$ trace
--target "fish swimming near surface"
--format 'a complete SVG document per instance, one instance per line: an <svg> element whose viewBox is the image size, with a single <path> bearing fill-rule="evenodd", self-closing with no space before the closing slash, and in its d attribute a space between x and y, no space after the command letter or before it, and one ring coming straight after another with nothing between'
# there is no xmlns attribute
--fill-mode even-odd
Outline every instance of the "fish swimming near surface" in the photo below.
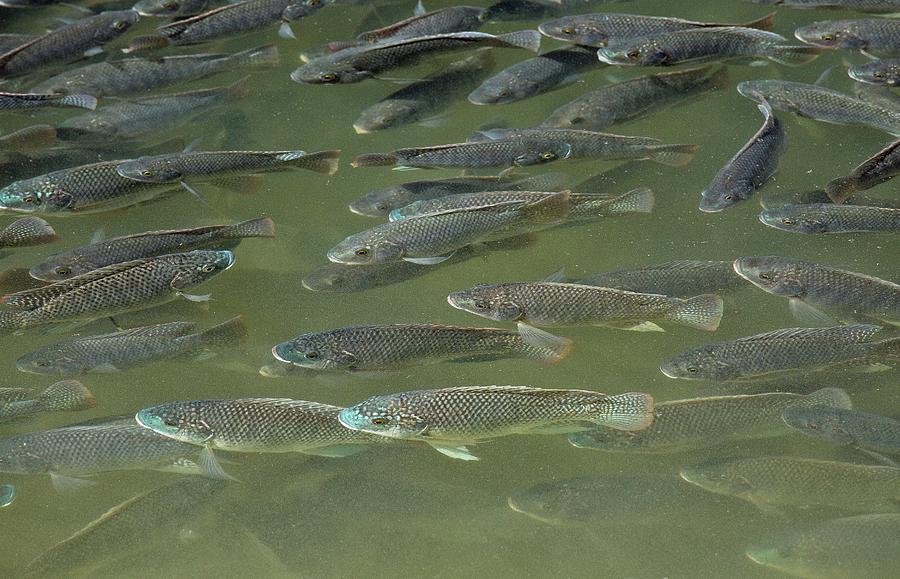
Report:
<svg viewBox="0 0 900 579"><path fill-rule="evenodd" d="M856 167L849 175L833 179L826 184L825 191L828 196L833 202L838 204L843 203L860 191L866 190L887 181L900 174L900 139L892 143Z"/></svg>
<svg viewBox="0 0 900 579"><path fill-rule="evenodd" d="M837 9L850 10L862 12L881 13L893 13L900 12L900 1L896 0L752 0L755 4L775 5L792 8L803 9Z"/></svg>
<svg viewBox="0 0 900 579"><path fill-rule="evenodd" d="M149 16L175 18L195 15L204 11L209 3L209 0L140 0L132 8L142 16Z"/></svg>
<svg viewBox="0 0 900 579"><path fill-rule="evenodd" d="M868 54L895 56L900 55L900 21L894 18L865 18L860 19L821 21L796 28L794 35L798 40L820 48L835 49L858 50Z"/></svg>
<svg viewBox="0 0 900 579"><path fill-rule="evenodd" d="M91 392L80 382L73 380L65 380L53 384L34 396L28 389L16 389L0 388L0 423L32 416L47 412L78 411L93 408L96 404L96 400Z"/></svg>
<svg viewBox="0 0 900 579"><path fill-rule="evenodd" d="M832 203L823 204L807 204L787 205L762 211L758 217L763 224L784 231L806 233L831 233L900 232L900 209L854 205L836 205Z"/></svg>
<svg viewBox="0 0 900 579"><path fill-rule="evenodd" d="M788 427L809 437L839 446L849 446L862 451L891 466L899 466L896 462L884 456L900 454L900 421L886 416L838 407L828 404L804 408L785 408L782 412L782 419Z"/></svg>
<svg viewBox="0 0 900 579"><path fill-rule="evenodd" d="M565 142L537 137L529 139L513 138L449 144L427 147L398 149L386 154L366 154L356 157L351 164L354 168L378 166L410 167L417 168L472 168L529 166L543 164L569 158L572 153L572 145Z"/></svg>
<svg viewBox="0 0 900 579"><path fill-rule="evenodd" d="M851 65L848 69L848 74L853 80L870 84L879 85L884 85L893 87L900 86L900 59L877 59L864 63Z"/></svg>
<svg viewBox="0 0 900 579"><path fill-rule="evenodd" d="M732 261L676 260L636 268L597 273L575 283L620 289L639 293L658 294L684 298L707 293L714 293L744 287L745 283L734 271Z"/></svg>
<svg viewBox="0 0 900 579"><path fill-rule="evenodd" d="M0 229L0 249L42 245L56 241L60 238L51 225L41 218L34 216L28 216L17 219Z"/></svg>
<svg viewBox="0 0 900 579"><path fill-rule="evenodd" d="M83 94L62 95L58 94L43 94L0 92L0 110L31 110L46 107L70 107L94 110L97 105L97 99L91 95Z"/></svg>

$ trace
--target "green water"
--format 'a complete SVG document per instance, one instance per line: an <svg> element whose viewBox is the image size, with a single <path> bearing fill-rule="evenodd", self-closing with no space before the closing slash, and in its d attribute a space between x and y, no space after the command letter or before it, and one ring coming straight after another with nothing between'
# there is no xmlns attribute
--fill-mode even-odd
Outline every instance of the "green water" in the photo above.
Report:
<svg viewBox="0 0 900 579"><path fill-rule="evenodd" d="M348 162L358 154L461 141L482 124L535 125L560 105L589 90L649 71L601 68L560 90L506 106L454 105L445 123L434 128L417 125L357 136L351 126L361 110L398 87L379 80L344 86L301 86L288 79L302 49L351 36L369 8L362 6L329 8L293 26L299 41L278 40L274 29L183 51L235 51L274 41L283 55L281 67L253 74L251 97L228 110L246 114L249 131L240 147L265 149L344 150L340 171L331 177L300 171L268 175L261 191L240 194L202 186L211 209L186 193L126 211L50 220L63 239L55 245L21 250L4 258L3 268L30 267L45 255L86 243L99 227L109 236L269 216L277 223L277 239L246 240L237 251L237 265L200 288L214 298L206 306L182 301L123 318L128 325L190 319L207 326L242 313L251 332L246 344L210 360L158 364L118 374L89 375L82 378L99 400L96 410L47 416L30 423L0 426L2 436L103 416L127 413L168 400L245 397L288 397L345 405L379 393L467 384L519 384L555 388L583 388L607 392L646 391L659 400L693 397L699 384L668 379L656 370L660 360L696 345L795 325L783 300L750 287L726 295L726 314L715 335L668 325L666 333L631 333L591 327L556 329L576 342L571 357L556 366L526 361L432 365L365 379L351 375L263 377L256 370L271 362L271 345L305 332L372 323L409 322L491 325L446 305L447 292L481 283L539 279L564 266L572 277L677 259L732 259L741 255L780 254L831 264L893 280L900 279L896 238L886 235L803 236L769 229L757 222L758 201L811 189L847 172L890 140L890 136L872 129L819 124L780 112L789 143L777 177L752 199L718 215L698 212L699 192L763 122L755 105L732 88L743 79L776 77L813 83L826 68L837 65L828 85L849 92L843 61L862 62L861 55L828 52L806 67L729 65L730 86L636 121L613 127L610 131L702 145L693 163L677 169L644 162L613 194L644 184L656 192L655 212L544 232L528 248L493 252L402 283L359 293L313 293L300 286L301 278L326 262L325 252L344 237L378 223L347 211L347 204L373 188L406 181L456 176L458 171L393 172L387 168L352 169ZM474 448L480 462L455 461L419 445L393 445L343 459L285 455L236 455L228 469L243 482L229 486L216 501L216 509L185 525L179 537L139 544L112 544L96 554L97 576L171 577L218 576L621 577L778 577L744 558L745 547L795 523L733 499L711 513L697 504L697 516L660 514L632 523L550 526L511 511L506 504L508 493L538 482L584 475L654 475L676 477L680 466L718 458L786 453L819 457L856 458L796 435L667 455L611 454L575 449L562 437L509 437ZM121 501L178 476L154 472L113 472L96 476L97 485L72 496L55 493L47 476L0 475L19 486L19 499L0 513L0 576L13 576L29 561ZM680 2L641 1L612 5L615 10L710 21L741 22L764 15L768 8L740 0ZM52 379L15 372L15 358L59 337L29 334L5 338L0 353L0 385L44 388ZM856 408L895 415L900 405L895 373L885 372L847 386ZM780 10L775 31L790 37L795 27L817 20L849 16L845 12ZM551 163L545 170L567 173L572 184L615 165L608 162ZM187 142L200 135L215 147L218 120L193 123L179 133ZM230 73L172 89L219 86L240 77ZM15 16L11 30L36 33L45 22ZM520 51L496 50L497 70L528 56ZM486 24L491 33L536 27L539 22ZM436 68L427 62L391 75L418 78ZM27 117L4 115L4 133L36 121ZM127 37L149 32L155 22L145 19ZM38 117L52 122L74 113L51 111ZM824 378L820 386L844 386L844 376ZM544 50L562 45L544 37ZM431 0L429 10L452 3ZM873 192L891 195L890 183ZM172 530L148 529L152 537Z"/></svg>

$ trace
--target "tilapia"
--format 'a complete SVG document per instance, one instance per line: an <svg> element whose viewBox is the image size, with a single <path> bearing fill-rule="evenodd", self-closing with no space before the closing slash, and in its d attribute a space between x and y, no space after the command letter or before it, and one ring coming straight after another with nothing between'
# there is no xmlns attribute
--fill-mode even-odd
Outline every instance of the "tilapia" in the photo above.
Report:
<svg viewBox="0 0 900 579"><path fill-rule="evenodd" d="M660 363L661 372L671 378L717 381L764 378L783 373L805 373L818 370L863 367L895 359L900 362L900 338L885 336L882 327L873 325L855 324L822 328L793 328L781 329L736 339L695 347Z"/></svg>
<svg viewBox="0 0 900 579"><path fill-rule="evenodd" d="M759 216L761 222L771 227L785 231L805 233L847 233L870 232L900 232L900 209L885 208L856 205L838 205L828 203L824 204L810 204L790 205L763 210Z"/></svg>
<svg viewBox="0 0 900 579"><path fill-rule="evenodd" d="M856 167L849 175L833 179L826 184L825 190L829 198L835 203L842 203L846 201L859 191L866 190L891 179L900 174L900 139L892 143Z"/></svg>
<svg viewBox="0 0 900 579"><path fill-rule="evenodd" d="M373 44L396 39L418 37L475 30L481 27L487 18L487 10L481 7L459 5L439 9L415 15L381 28L370 30L357 34L353 41L331 43L329 47L331 51L367 44Z"/></svg>
<svg viewBox="0 0 900 579"><path fill-rule="evenodd" d="M836 408L829 404L805 408L786 408L782 413L783 420L787 426L805 435L834 445L849 446L874 453L895 454L900 453L900 421L889 417L845 408Z"/></svg>
<svg viewBox="0 0 900 579"><path fill-rule="evenodd" d="M5 400L5 389L0 389L0 423L47 412L78 411L96 407L96 401L92 393L80 382L73 380L65 380L53 384L37 395L25 394L14 400Z"/></svg>
<svg viewBox="0 0 900 579"><path fill-rule="evenodd" d="M492 360L510 358L529 358L551 363L560 362L572 348L572 341L522 324L516 330L454 326L431 324L395 324L375 326L360 326L303 334L274 346L271 351L276 359L302 367L319 370L340 370L349 371L388 370L445 361L463 362Z"/></svg>
<svg viewBox="0 0 900 579"><path fill-rule="evenodd" d="M81 94L62 95L56 94L43 94L0 92L0 110L30 110L45 107L73 107L94 110L97 104L97 99L91 95Z"/></svg>
<svg viewBox="0 0 900 579"><path fill-rule="evenodd" d="M0 299L7 307L0 312L0 328L8 332L41 325L67 322L84 323L96 319L156 306L181 296L192 301L206 301L210 296L193 296L185 291L202 283L233 265L235 257L231 251L196 250L188 253L179 253L144 259L135 260L98 269L88 273L38 288L7 295Z"/></svg>
<svg viewBox="0 0 900 579"><path fill-rule="evenodd" d="M580 284L620 289L640 293L659 294L685 298L701 294L712 293L744 287L746 283L734 271L731 261L678 260L638 268L599 273L578 282Z"/></svg>
<svg viewBox="0 0 900 579"><path fill-rule="evenodd" d="M390 166L426 168L474 168L526 166L543 164L569 158L572 153L572 145L564 142L539 138L525 139L512 138L508 139L458 143L428 147L398 149L386 154L366 154L356 157L351 164L353 167Z"/></svg>
<svg viewBox="0 0 900 579"><path fill-rule="evenodd" d="M851 65L848 69L848 75L855 80L861 82L878 85L885 85L893 87L900 86L900 59L877 59L864 63Z"/></svg>
<svg viewBox="0 0 900 579"><path fill-rule="evenodd" d="M850 124L870 127L885 131L893 135L900 135L900 108L891 109L826 88L816 85L778 80L753 80L740 82L737 90L744 96L759 101L762 97L775 109L793 113L803 117L834 124Z"/></svg>
<svg viewBox="0 0 900 579"><path fill-rule="evenodd" d="M451 306L495 321L523 321L537 325L598 325L638 331L665 331L652 321L666 321L705 331L716 331L723 313L723 300L715 294L706 294L684 299L655 294L639 293L609 288L568 283L548 282L518 282L479 286L450 293L447 299Z"/></svg>
<svg viewBox="0 0 900 579"><path fill-rule="evenodd" d="M336 263L329 263L304 276L302 280L303 287L311 291L334 292L358 292L397 283L435 271L440 267L470 258L475 252L465 246L454 253L451 259L435 265L424 265L402 260L382 263L351 265Z"/></svg>
<svg viewBox="0 0 900 579"><path fill-rule="evenodd" d="M209 0L141 0L132 7L140 16L151 16L160 17L177 18L196 15L204 11L209 3Z"/></svg>
<svg viewBox="0 0 900 579"><path fill-rule="evenodd" d="M586 93L554 110L541 124L542 126L599 131L618 123L636 119L684 101L700 93L723 87L728 79L725 67L714 68L707 65L679 71L652 74L608 85Z"/></svg>
<svg viewBox="0 0 900 579"><path fill-rule="evenodd" d="M18 371L47 375L75 376L92 372L103 373L122 371L159 361L201 353L205 353L240 343L246 338L247 331L242 318L238 316L218 325L201 331L191 322L174 322L134 328L101 335L80 336L42 347L18 358L16 365Z"/></svg>
<svg viewBox="0 0 900 579"><path fill-rule="evenodd" d="M836 9L851 10L860 12L883 13L896 13L900 12L900 1L896 0L752 0L755 4L776 5L786 7L801 9Z"/></svg>
<svg viewBox="0 0 900 579"><path fill-rule="evenodd" d="M57 144L57 130L50 125L42 124L29 126L4 135L0 136L0 155L14 155L18 153L33 154L43 152Z"/></svg>
<svg viewBox="0 0 900 579"><path fill-rule="evenodd" d="M862 19L822 21L803 26L795 30L794 35L799 40L817 47L837 49L859 50L865 53L892 56L900 55L900 21L895 18L866 18Z"/></svg>
<svg viewBox="0 0 900 579"><path fill-rule="evenodd" d="M596 51L580 46L574 46L556 50L513 64L483 82L468 95L468 99L471 103L480 105L495 104L507 104L548 92L575 81L583 72L601 67L596 57Z"/></svg>
<svg viewBox="0 0 900 579"><path fill-rule="evenodd" d="M708 186L701 193L700 210L704 212L719 212L747 199L756 191L764 186L773 176L777 170L782 155L786 147L786 140L783 126L777 118L768 102L764 98L758 107L765 117L763 125L757 132L719 171Z"/></svg>
<svg viewBox="0 0 900 579"><path fill-rule="evenodd" d="M3 33L0 36L0 54L3 54L9 51L27 43L37 38L36 35L27 34Z"/></svg>
<svg viewBox="0 0 900 579"><path fill-rule="evenodd" d="M632 433L603 428L568 434L569 443L577 447L606 451L659 452L687 451L735 440L785 435L789 432L781 419L782 411L796 407L804 409L820 405L851 408L851 401L845 391L835 388L826 388L807 395L774 392L762 394L706 397L656 402L652 424L647 429Z"/></svg>
<svg viewBox="0 0 900 579"><path fill-rule="evenodd" d="M819 308L833 312L840 320L874 320L878 323L900 324L900 285L873 276L847 271L821 264L778 256L741 257L734 262L734 269L739 275L766 292L788 299L791 310L797 318L824 321Z"/></svg>
<svg viewBox="0 0 900 579"><path fill-rule="evenodd" d="M0 232L0 248L9 248L41 245L57 241L59 237L51 225L41 218L33 216L27 216L15 220L4 227Z"/></svg>
<svg viewBox="0 0 900 579"><path fill-rule="evenodd" d="M464 445L513 434L527 434L556 433L584 429L591 423L626 430L642 430L652 422L653 398L645 393L628 393L610 396L597 392L582 390L555 390L518 386L469 386L374 396L339 412L339 421L347 428L387 437L423 441L445 455L462 460L477 460Z"/></svg>

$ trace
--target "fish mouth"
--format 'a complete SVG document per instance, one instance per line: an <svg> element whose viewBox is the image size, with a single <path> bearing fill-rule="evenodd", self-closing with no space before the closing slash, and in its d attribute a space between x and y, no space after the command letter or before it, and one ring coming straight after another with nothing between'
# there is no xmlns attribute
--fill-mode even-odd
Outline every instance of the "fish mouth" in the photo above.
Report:
<svg viewBox="0 0 900 579"><path fill-rule="evenodd" d="M279 361L290 364L294 364L292 360L288 359L282 354L280 353L280 349L285 347L286 343L280 343L272 347L271 352L274 358Z"/></svg>
<svg viewBox="0 0 900 579"><path fill-rule="evenodd" d="M660 365L659 368L662 374L669 378L676 379L681 378L674 373L674 369L667 367L664 365Z"/></svg>
<svg viewBox="0 0 900 579"><path fill-rule="evenodd" d="M715 213L720 212L730 206L730 205L714 198L702 194L699 210L705 213Z"/></svg>
<svg viewBox="0 0 900 579"><path fill-rule="evenodd" d="M550 518L543 517L525 509L517 504L513 496L509 496L507 500L507 505L511 510L543 523L553 525L558 525L560 522Z"/></svg>
<svg viewBox="0 0 900 579"><path fill-rule="evenodd" d="M447 297L448 304L457 309L465 311L462 305L457 301L459 298L458 294L454 293L450 293Z"/></svg>

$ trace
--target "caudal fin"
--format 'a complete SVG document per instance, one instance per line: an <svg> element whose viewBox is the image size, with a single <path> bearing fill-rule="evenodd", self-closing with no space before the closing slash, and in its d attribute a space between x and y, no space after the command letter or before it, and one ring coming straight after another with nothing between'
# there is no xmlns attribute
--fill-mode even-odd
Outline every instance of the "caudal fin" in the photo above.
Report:
<svg viewBox="0 0 900 579"><path fill-rule="evenodd" d="M775 26L776 12L773 12L761 18L739 25L744 28L752 28L760 30L770 30Z"/></svg>
<svg viewBox="0 0 900 579"><path fill-rule="evenodd" d="M263 217L242 222L222 228L219 233L219 237L227 239L241 239L247 237L275 237L274 221L268 217Z"/></svg>
<svg viewBox="0 0 900 579"><path fill-rule="evenodd" d="M358 156L350 163L353 168L376 166L393 166L397 164L398 159L395 155L389 154L379 154L366 154Z"/></svg>
<svg viewBox="0 0 900 579"><path fill-rule="evenodd" d="M683 325L706 331L715 331L718 327L724 312L723 300L720 296L713 294L703 294L683 300L669 314L668 319Z"/></svg>
<svg viewBox="0 0 900 579"><path fill-rule="evenodd" d="M329 150L309 154L298 152L302 154L295 155L288 157L286 156L281 160L288 161L290 165L320 173L331 175L335 173L338 169L341 150Z"/></svg>
<svg viewBox="0 0 900 579"><path fill-rule="evenodd" d="M683 166L691 162L699 148L699 144L675 144L671 145L651 145L647 147L652 160L665 165L677 167Z"/></svg>
<svg viewBox="0 0 900 579"><path fill-rule="evenodd" d="M826 193L833 203L837 204L841 204L848 200L857 190L857 181L850 176L834 178L826 184L825 189Z"/></svg>
<svg viewBox="0 0 900 579"><path fill-rule="evenodd" d="M790 66L797 66L809 63L816 59L823 50L813 46L785 45L775 45L771 47L767 56L773 61Z"/></svg>
<svg viewBox="0 0 900 579"><path fill-rule="evenodd" d="M34 216L28 216L15 220L0 232L0 247L17 247L39 245L56 241L59 237L51 225L41 218Z"/></svg>
<svg viewBox="0 0 900 579"><path fill-rule="evenodd" d="M43 408L49 411L74 411L87 409L96 406L96 401L92 393L82 384L75 380L64 380L53 384L40 394L37 398Z"/></svg>
<svg viewBox="0 0 900 579"><path fill-rule="evenodd" d="M67 95L59 99L59 103L64 105L92 110L95 110L97 105L97 98L91 95L83 94L73 94L71 95Z"/></svg>
<svg viewBox="0 0 900 579"><path fill-rule="evenodd" d="M507 46L521 48L536 53L540 51L541 35L537 30L523 30L519 31L497 35L495 39Z"/></svg>
<svg viewBox="0 0 900 579"><path fill-rule="evenodd" d="M520 322L517 325L518 332L523 341L536 351L533 356L552 364L558 363L566 357L571 350L572 344L572 340L551 334L547 332Z"/></svg>
<svg viewBox="0 0 900 579"><path fill-rule="evenodd" d="M650 394L632 392L607 397L601 402L596 405L597 411L593 421L600 425L619 430L634 431L642 430L650 426L653 420L654 402Z"/></svg>
<svg viewBox="0 0 900 579"><path fill-rule="evenodd" d="M225 322L204 331L200 334L203 345L208 347L217 346L227 346L239 344L247 337L247 329L243 320L242 316L237 316Z"/></svg>
<svg viewBox="0 0 900 579"><path fill-rule="evenodd" d="M555 223L562 221L569 215L571 190L564 190L527 204L517 210L525 222L536 225Z"/></svg>
<svg viewBox="0 0 900 579"><path fill-rule="evenodd" d="M650 188L645 187L641 187L632 190L618 197L613 199L607 208L610 213L617 214L640 213L651 213L653 209L655 200L654 193Z"/></svg>

